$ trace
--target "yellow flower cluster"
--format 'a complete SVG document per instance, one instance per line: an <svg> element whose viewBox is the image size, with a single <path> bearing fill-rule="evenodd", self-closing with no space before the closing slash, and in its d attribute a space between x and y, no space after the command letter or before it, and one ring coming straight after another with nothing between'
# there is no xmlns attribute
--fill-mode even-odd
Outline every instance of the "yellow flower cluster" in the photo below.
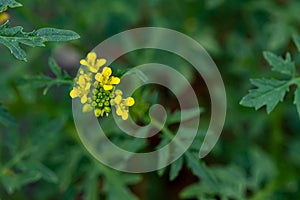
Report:
<svg viewBox="0 0 300 200"><path fill-rule="evenodd" d="M117 115L122 117L123 120L129 119L128 118L129 107L134 105L134 99L130 97L123 99L121 90L114 90L116 85L120 83L120 79L118 77L112 76L112 69L107 66L103 67L105 65L106 61L105 59L97 59L97 56L95 52L91 52L87 55L87 59L80 60L80 64L86 68L81 68L77 77L74 79L75 85L70 92L71 98L80 98L80 100L83 105L82 112L90 112L94 109L94 115L97 117L103 116L104 114L108 115L111 111L111 107L115 106ZM103 68L101 72L99 72L102 67Z"/></svg>

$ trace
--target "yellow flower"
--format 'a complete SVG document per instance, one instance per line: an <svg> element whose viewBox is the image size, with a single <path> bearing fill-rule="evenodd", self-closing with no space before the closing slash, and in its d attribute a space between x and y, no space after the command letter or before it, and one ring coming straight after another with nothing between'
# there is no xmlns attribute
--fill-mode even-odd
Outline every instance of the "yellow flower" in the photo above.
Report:
<svg viewBox="0 0 300 200"><path fill-rule="evenodd" d="M83 109L82 107L82 112L84 112L84 113L92 111L93 107L89 104L84 104Z"/></svg>
<svg viewBox="0 0 300 200"><path fill-rule="evenodd" d="M70 92L71 99L72 98L77 98L77 97L81 98L81 103L84 104L88 101L88 97L87 97L91 87L90 77L85 74L81 74L76 80L75 78L77 86L73 88Z"/></svg>
<svg viewBox="0 0 300 200"><path fill-rule="evenodd" d="M116 90L115 93L116 96L115 97L112 101L112 106L113 104L116 108L116 113L117 115L122 117L123 120L127 120L128 118L128 111L129 113L128 107L133 106L135 102L133 98L131 97L129 97L125 99L122 98L122 91L120 90Z"/></svg>
<svg viewBox="0 0 300 200"><path fill-rule="evenodd" d="M9 19L9 15L5 12L1 13L0 14L0 24L2 24L2 23L7 21Z"/></svg>
<svg viewBox="0 0 300 200"><path fill-rule="evenodd" d="M88 52L87 58L86 60L82 59L81 61L80 59L80 64L86 66L87 66L88 70L93 73L97 73L99 71L100 67L104 65L106 63L106 59L97 59L97 56L95 52L90 52L89 54Z"/></svg>
<svg viewBox="0 0 300 200"><path fill-rule="evenodd" d="M120 83L120 79L117 77L111 76L112 72L111 68L107 67L104 67L102 71L102 73L98 73L95 75L95 79L103 86L104 90L111 90L113 89L113 85L115 85Z"/></svg>

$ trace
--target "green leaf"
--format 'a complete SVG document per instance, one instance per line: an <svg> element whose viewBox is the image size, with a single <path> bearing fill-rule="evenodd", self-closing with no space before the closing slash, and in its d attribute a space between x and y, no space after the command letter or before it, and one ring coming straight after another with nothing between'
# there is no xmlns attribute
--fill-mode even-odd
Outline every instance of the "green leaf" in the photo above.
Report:
<svg viewBox="0 0 300 200"><path fill-rule="evenodd" d="M200 199L216 199L214 198L216 195L224 197L220 199L245 199L245 194L247 186L246 175L242 169L233 165L234 166L223 166L211 167L210 172L214 174L217 180L218 185L218 189L213 189L209 187L206 182L202 182L190 185L183 190L180 194L180 198L191 199L195 198Z"/></svg>
<svg viewBox="0 0 300 200"><path fill-rule="evenodd" d="M254 79L250 81L253 85L257 87L256 89L249 90L249 94L244 97L241 101L240 104L247 107L255 107L256 110L260 108L265 105L266 105L268 114L272 111L279 102L282 101L287 91L289 91L289 87L290 85L289 81L284 81L273 79Z"/></svg>
<svg viewBox="0 0 300 200"><path fill-rule="evenodd" d="M73 148L69 150L66 155L69 158L67 159L66 159L63 166L65 167L61 168L61 171L59 179L59 186L60 190L65 191L66 191L71 184L74 174L76 174L76 171L78 168L81 157L82 159L83 154L80 148Z"/></svg>
<svg viewBox="0 0 300 200"><path fill-rule="evenodd" d="M264 184L273 180L276 176L277 170L276 172L276 167L272 161L272 159L263 151L259 148L255 147L253 147L251 151L249 153L249 158L248 158L250 163L249 176L247 182L248 187L252 189L254 191L258 191L261 187Z"/></svg>
<svg viewBox="0 0 300 200"><path fill-rule="evenodd" d="M57 183L58 181L58 179L55 173L51 170L41 163L35 160L28 160L30 161L25 161L18 163L18 167L24 171L33 172L40 174L40 177L45 180L51 183Z"/></svg>
<svg viewBox="0 0 300 200"><path fill-rule="evenodd" d="M68 30L59 29L53 28L43 28L39 29L33 34L37 37L41 37L45 43L47 41L60 42L64 42L77 39L81 37L76 33L74 31Z"/></svg>
<svg viewBox="0 0 300 200"><path fill-rule="evenodd" d="M14 8L22 6L23 5L19 3L14 0L0 0L0 12L2 12L6 9L8 8L6 7Z"/></svg>
<svg viewBox="0 0 300 200"><path fill-rule="evenodd" d="M294 76L296 72L295 65L295 63L291 60L291 56L288 52L286 55L286 59L285 60L282 58L276 55L271 52L263 52L264 57L267 61L272 67L272 70L279 72L283 74L288 74L286 75Z"/></svg>
<svg viewBox="0 0 300 200"><path fill-rule="evenodd" d="M59 86L65 84L69 85L73 85L73 83L72 79L68 73L64 71L62 71L60 67L57 64L54 59L50 58L49 61L49 65L51 70L55 76L55 78L51 78L51 77L45 75L29 76L23 78L18 81L18 84L21 85L26 86L24 85L29 85L33 87L38 88L45 87L44 91L43 89L43 94L46 95L49 89L54 86Z"/></svg>
<svg viewBox="0 0 300 200"><path fill-rule="evenodd" d="M45 46L44 42L49 42L53 41L58 42L63 42L78 39L80 36L76 33L72 31L68 30L57 29L51 28L43 28L36 31L28 32L23 32L23 27L19 26L9 28L9 22L7 22L0 26L0 43L6 46L17 59L26 61L26 54L24 50L20 47L20 43L26 45L33 47L41 46Z"/></svg>
<svg viewBox="0 0 300 200"><path fill-rule="evenodd" d="M217 184L215 178L210 172L203 161L200 160L197 153L192 153L187 151L185 154L185 157L187 162L187 166L192 170L193 174L200 178L201 179L209 185L209 187L215 190L217 189Z"/></svg>
<svg viewBox="0 0 300 200"><path fill-rule="evenodd" d="M300 87L299 85L295 92L294 104L296 105L299 116L300 119Z"/></svg>
<svg viewBox="0 0 300 200"><path fill-rule="evenodd" d="M183 161L184 161L183 157L181 157L173 163L172 162L170 172L169 174L169 178L171 181L175 179L178 175L183 166Z"/></svg>
<svg viewBox="0 0 300 200"><path fill-rule="evenodd" d="M29 172L28 172L17 174L6 174L2 176L1 177L1 181L5 188L6 188L7 192L11 194L12 193L16 190L21 188L22 186L35 182L41 178L41 177L40 173L39 173L31 171Z"/></svg>
<svg viewBox="0 0 300 200"><path fill-rule="evenodd" d="M15 125L16 123L15 119L10 115L6 108L2 107L2 103L0 101L0 123L7 127L9 127Z"/></svg>
<svg viewBox="0 0 300 200"><path fill-rule="evenodd" d="M298 35L294 35L293 38L295 44L299 52L300 52L300 37Z"/></svg>
<svg viewBox="0 0 300 200"><path fill-rule="evenodd" d="M105 185L104 189L106 193L106 199L111 200L119 199L130 200L137 200L137 198L130 190L126 185L130 185L138 183L141 179L139 175L130 174L122 173L119 172L102 165L103 164L97 163L96 163L99 168L100 172L104 175Z"/></svg>
<svg viewBox="0 0 300 200"><path fill-rule="evenodd" d="M98 183L100 178L99 175L99 169L94 166L96 165L90 165L93 166L88 169L88 173L85 179L84 186L84 199L91 200L95 200L99 199L99 187Z"/></svg>
<svg viewBox="0 0 300 200"><path fill-rule="evenodd" d="M53 58L49 58L48 65L49 65L51 70L57 78L63 78L62 70L61 69Z"/></svg>

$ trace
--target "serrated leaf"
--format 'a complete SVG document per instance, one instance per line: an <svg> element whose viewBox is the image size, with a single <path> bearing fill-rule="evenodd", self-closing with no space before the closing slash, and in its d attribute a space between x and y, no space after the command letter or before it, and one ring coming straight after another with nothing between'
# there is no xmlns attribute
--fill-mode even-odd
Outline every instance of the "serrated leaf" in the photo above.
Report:
<svg viewBox="0 0 300 200"><path fill-rule="evenodd" d="M26 45L33 47L41 46L45 46L44 42L63 42L78 39L80 36L76 33L72 31L52 28L43 28L36 31L28 32L23 32L23 27L19 26L13 27L9 27L9 22L7 22L0 26L0 43L6 46L17 59L26 61L26 54L24 50L20 47L20 43Z"/></svg>
<svg viewBox="0 0 300 200"><path fill-rule="evenodd" d="M10 115L6 108L2 107L2 103L0 101L0 123L7 127L15 125L16 123L15 119Z"/></svg>
<svg viewBox="0 0 300 200"><path fill-rule="evenodd" d="M298 35L294 35L293 38L295 44L299 52L300 52L300 37Z"/></svg>
<svg viewBox="0 0 300 200"><path fill-rule="evenodd" d="M169 176L169 178L171 181L175 179L179 174L179 173L183 166L183 161L184 161L183 157L181 157L173 163L171 165Z"/></svg>
<svg viewBox="0 0 300 200"><path fill-rule="evenodd" d="M289 91L289 87L290 85L288 81L284 81L273 79L254 79L250 81L253 85L257 87L256 89L249 90L249 94L244 97L241 101L240 104L247 107L255 107L256 110L260 108L265 105L266 105L268 114L272 111L279 102L282 101L287 91Z"/></svg>
<svg viewBox="0 0 300 200"><path fill-rule="evenodd" d="M8 8L6 7L14 8L22 6L22 4L19 4L21 3L14 1L16 0L0 0L0 12L2 12L6 9Z"/></svg>
<svg viewBox="0 0 300 200"><path fill-rule="evenodd" d="M300 88L299 85L295 92L294 104L296 105L299 117L300 119Z"/></svg>
<svg viewBox="0 0 300 200"><path fill-rule="evenodd" d="M185 155L187 163L187 166L190 168L194 175L195 175L201 179L208 184L210 188L216 190L217 188L217 186L215 178L209 171L205 164L200 160L199 159L198 154L194 153L186 152Z"/></svg>
<svg viewBox="0 0 300 200"><path fill-rule="evenodd" d="M295 63L291 60L291 56L288 52L286 55L286 59L284 60L283 58L276 55L271 52L263 52L264 57L270 65L271 67L272 65L272 70L279 72L283 74L284 74L292 76L294 75L296 71L295 67Z"/></svg>

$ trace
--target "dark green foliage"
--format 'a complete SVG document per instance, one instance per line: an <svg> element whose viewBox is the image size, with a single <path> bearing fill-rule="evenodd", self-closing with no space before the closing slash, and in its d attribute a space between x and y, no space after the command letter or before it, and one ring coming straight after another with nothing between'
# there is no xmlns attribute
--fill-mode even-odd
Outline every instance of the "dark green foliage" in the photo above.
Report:
<svg viewBox="0 0 300 200"><path fill-rule="evenodd" d="M265 0L261 1L220 0L178 1L169 0L139 1L97 1L63 0L57 1L41 0L22 1L23 6L14 0L0 0L0 13L4 12L10 16L10 22L3 22L0 26L0 172L0 199L6 200L13 199L85 199L89 200L108 199L112 200L121 199L129 200L134 199L248 199L258 200L275 199L300 199L300 193L300 147L300 128L299 124L300 112L300 80L299 76L300 46L300 14L300 2L296 0L282 1ZM114 170L95 160L82 144L75 129L72 113L72 103L69 93L78 69L80 60L99 43L115 34L132 28L149 26L170 28L188 35L200 43L208 52L219 68L226 87L228 107L225 127L217 144L207 157L199 160L199 151L206 133L210 118L210 100L206 84L196 70L184 59L170 53L158 50L144 49L128 53L112 63L113 69L121 74L140 64L151 63L162 63L176 69L190 81L199 99L200 114L193 109L181 110L174 95L165 88L154 85L143 86L134 93L136 103L130 110L130 114L138 123L145 124L150 122L148 112L150 106L159 103L166 107L167 119L164 127L159 134L148 139L133 138L120 131L110 116L99 120L108 138L121 148L135 152L147 152L161 148L172 140L181 120L189 120L194 116L201 115L198 133L189 149L178 159L169 166L156 172L141 174L130 174ZM173 79L168 81L176 86L176 90L184 96L184 86ZM172 154L168 153L159 156L159 162L165 163ZM258 108L265 106L268 114L243 107L243 106ZM117 44L108 51L117 51L121 47ZM135 134L144 136L149 130L144 130ZM254 86L245 96L249 89L249 78ZM72 43L60 43L80 38ZM145 79L143 74L138 74L141 81ZM46 48L28 48L46 45ZM55 27L64 29L45 28L41 27ZM179 149L181 140L177 142Z"/></svg>

